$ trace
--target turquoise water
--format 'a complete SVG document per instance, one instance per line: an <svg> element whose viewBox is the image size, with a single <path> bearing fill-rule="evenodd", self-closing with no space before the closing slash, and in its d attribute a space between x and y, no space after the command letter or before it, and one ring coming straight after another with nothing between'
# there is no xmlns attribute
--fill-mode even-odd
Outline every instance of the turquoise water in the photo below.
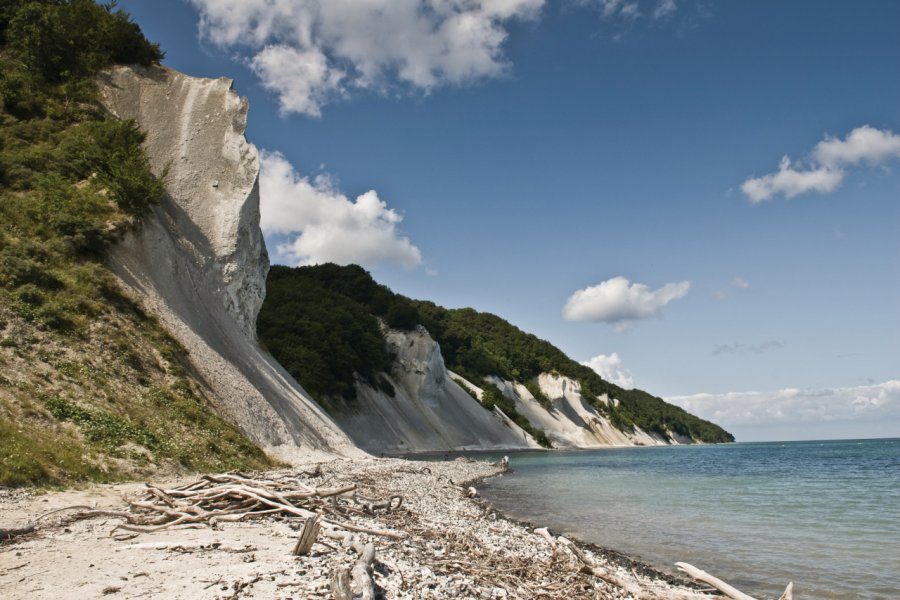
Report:
<svg viewBox="0 0 900 600"><path fill-rule="evenodd" d="M592 451L512 454L512 474L481 483L478 491L509 516L549 526L553 530L629 554L664 568L678 561L689 562L758 597L778 598L788 581L794 581L795 598L850 599L900 598L900 439L767 443L615 449Z"/></svg>

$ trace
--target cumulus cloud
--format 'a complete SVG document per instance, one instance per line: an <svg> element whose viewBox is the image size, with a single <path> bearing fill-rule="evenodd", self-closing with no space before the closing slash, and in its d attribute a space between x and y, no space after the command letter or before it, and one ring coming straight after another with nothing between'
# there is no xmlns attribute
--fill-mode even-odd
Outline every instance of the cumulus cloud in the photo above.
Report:
<svg viewBox="0 0 900 600"><path fill-rule="evenodd" d="M808 192L830 193L836 189L844 179L847 167L865 163L873 167L900 157L900 136L888 130L880 130L865 124L853 130L843 139L827 137L815 146L806 165L796 168L788 156L782 158L777 172L754 178L747 178L740 187L752 204L769 200L780 194L788 198Z"/></svg>
<svg viewBox="0 0 900 600"><path fill-rule="evenodd" d="M580 363L589 367L593 370L605 380L626 389L632 389L634 386L633 378L630 370L624 367L618 353L614 352L610 355L606 355L600 354L588 360Z"/></svg>
<svg viewBox="0 0 900 600"><path fill-rule="evenodd" d="M537 18L545 0L369 0L362 2L349 0L191 0L200 13L200 30L203 37L244 57L265 86L278 95L282 112L318 116L325 103L359 89L388 90L400 85L425 92L444 85L460 84L500 75L509 68L502 52L509 21Z"/></svg>
<svg viewBox="0 0 900 600"><path fill-rule="evenodd" d="M733 426L757 426L762 425L831 423L883 420L900 420L900 381L892 380L881 384L818 390L807 390L791 388L770 392L734 392L719 394L700 394L670 397L666 400L692 413L717 423L727 428Z"/></svg>
<svg viewBox="0 0 900 600"><path fill-rule="evenodd" d="M281 234L290 240L275 247L279 258L292 265L304 265L331 262L342 264L354 263L369 267L379 263L396 264L408 269L418 266L422 261L420 250L397 230L403 217L380 199L375 191L369 191L352 200L336 190L330 177L322 174L312 179L300 176L282 154L263 152L261 156L260 195L261 228L265 234Z"/></svg>
<svg viewBox="0 0 900 600"><path fill-rule="evenodd" d="M326 56L317 49L301 50L285 46L273 46L265 48L254 56L249 63L265 88L276 93L281 113L285 114L293 112L314 116L321 116L321 105L331 97L342 92L341 83L344 78L344 73L338 69L329 67Z"/></svg>
<svg viewBox="0 0 900 600"><path fill-rule="evenodd" d="M612 278L597 285L578 290L569 297L563 309L563 317L568 320L585 321L598 321L614 324L621 330L628 322L661 315L662 308L670 302L684 297L689 292L690 282L686 281L668 283L653 292L644 284L630 282L627 278L621 276Z"/></svg>
<svg viewBox="0 0 900 600"><path fill-rule="evenodd" d="M800 194L815 191L822 193L828 193L836 189L843 180L844 174L842 170L826 167L804 170L795 169L789 157L784 155L780 163L778 171L758 178L750 178L744 181L740 188L753 204L772 199L778 193L790 198Z"/></svg>
<svg viewBox="0 0 900 600"><path fill-rule="evenodd" d="M852 130L845 139L827 138L817 144L812 154L814 159L820 164L830 168L838 168L848 165L855 165L863 162L876 165L891 159L900 157L900 135L887 130L880 130L867 125Z"/></svg>

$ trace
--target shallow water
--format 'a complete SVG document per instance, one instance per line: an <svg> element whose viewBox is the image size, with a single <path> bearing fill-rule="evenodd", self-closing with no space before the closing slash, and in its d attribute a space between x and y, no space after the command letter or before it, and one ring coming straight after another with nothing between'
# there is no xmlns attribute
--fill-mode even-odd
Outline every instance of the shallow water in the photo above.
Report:
<svg viewBox="0 0 900 600"><path fill-rule="evenodd" d="M900 439L731 444L723 445L609 449L593 451L511 454L513 473L480 484L479 492L509 516L548 525L551 529L664 566L686 561L727 581L750 595L778 598L788 581L794 581L795 598L872 599L900 598Z"/></svg>

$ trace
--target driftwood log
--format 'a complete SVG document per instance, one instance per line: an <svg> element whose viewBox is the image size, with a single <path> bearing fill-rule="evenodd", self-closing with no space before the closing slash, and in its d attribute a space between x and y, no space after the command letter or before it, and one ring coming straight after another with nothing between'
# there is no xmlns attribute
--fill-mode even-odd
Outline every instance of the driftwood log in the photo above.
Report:
<svg viewBox="0 0 900 600"><path fill-rule="evenodd" d="M21 536L29 534L35 531L37 525L33 522L20 528L4 529L0 529L0 541L8 541Z"/></svg>
<svg viewBox="0 0 900 600"><path fill-rule="evenodd" d="M734 600L756 600L755 598L744 593L723 581L715 577L704 571L684 562L675 563L679 569L694 579L708 584ZM792 600L792 594L793 584L790 582L779 600Z"/></svg>
<svg viewBox="0 0 900 600"><path fill-rule="evenodd" d="M344 547L350 547L357 554L358 558L351 569L339 568L332 573L331 588L333 597L338 600L348 599L375 600L375 588L372 574L375 555L375 547L373 543L363 544L347 531L323 530L322 535L331 539L340 540Z"/></svg>
<svg viewBox="0 0 900 600"><path fill-rule="evenodd" d="M317 515L306 520L300 536L292 552L293 555L300 556L308 554L316 540L320 529L321 517Z"/></svg>
<svg viewBox="0 0 900 600"><path fill-rule="evenodd" d="M142 498L127 500L129 506L123 510L102 510L103 516L118 517L123 521L114 529L140 533L157 531L179 525L204 523L214 527L221 523L270 516L306 519L306 527L294 551L308 551L319 531L313 527L326 523L333 527L398 539L404 537L399 533L355 525L348 519L353 515L371 515L379 511L396 510L402 503L402 497L394 497L387 500L368 500L363 507L347 495L356 491L356 484L330 488L308 486L295 477L286 476L264 479L256 479L236 473L218 475L205 475L198 481L172 489L163 489L147 484ZM90 510L91 516L100 513Z"/></svg>
<svg viewBox="0 0 900 600"><path fill-rule="evenodd" d="M353 600L353 595L350 582L350 569L344 568L339 568L332 573L331 588L332 596L334 600Z"/></svg>
<svg viewBox="0 0 900 600"><path fill-rule="evenodd" d="M354 542L353 549L358 553L358 559L351 570L351 590L353 593L353 597L362 600L375 600L374 582L372 576L373 565L375 556L375 548L374 544L370 542L365 545L359 542Z"/></svg>
<svg viewBox="0 0 900 600"><path fill-rule="evenodd" d="M72 511L76 510L91 513L91 517L95 511L91 507L82 505L59 508L42 514L37 517L22 527L8 528L0 528L0 542L7 541L32 533L37 529L39 521L51 515L66 511Z"/></svg>

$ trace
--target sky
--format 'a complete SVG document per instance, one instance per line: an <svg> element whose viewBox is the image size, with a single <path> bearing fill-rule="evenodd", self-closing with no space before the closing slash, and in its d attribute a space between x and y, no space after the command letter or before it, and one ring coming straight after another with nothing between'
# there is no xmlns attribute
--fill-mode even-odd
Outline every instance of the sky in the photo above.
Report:
<svg viewBox="0 0 900 600"><path fill-rule="evenodd" d="M363 264L379 282L406 296L494 313L552 343L614 382L647 390L727 428L741 441L900 436L900 34L900 2L738 2L703 0L124 0L118 3L167 54L163 64L195 76L232 78L237 92L251 100L247 136L261 150L261 222L272 262L296 265L330 262Z"/></svg>

